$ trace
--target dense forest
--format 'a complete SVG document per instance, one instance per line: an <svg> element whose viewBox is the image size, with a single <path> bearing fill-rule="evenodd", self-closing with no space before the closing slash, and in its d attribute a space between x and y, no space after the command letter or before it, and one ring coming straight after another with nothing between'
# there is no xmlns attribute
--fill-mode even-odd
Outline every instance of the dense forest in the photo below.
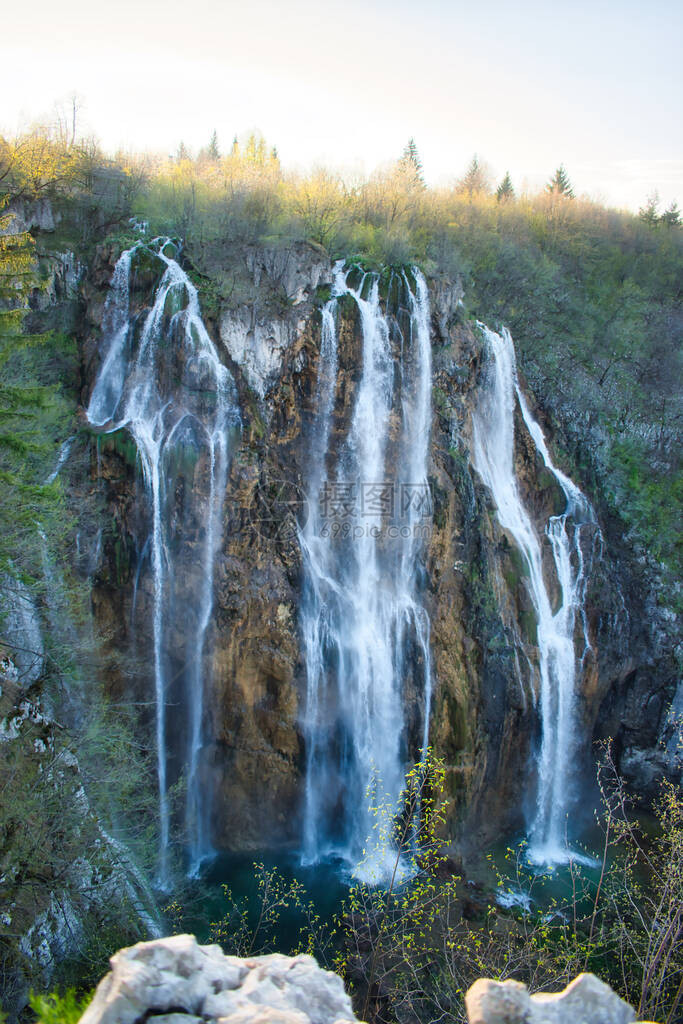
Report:
<svg viewBox="0 0 683 1024"><path fill-rule="evenodd" d="M171 893L154 891L156 842L154 754L140 736L137 703L108 679L137 673L135 665L113 665L117 646L93 618L90 569L82 538L95 534L109 498L101 488L92 501L58 475L67 457L76 481L87 480L107 443L121 461L136 464L120 434L105 442L84 418L83 296L77 297L79 273L95 275L143 238L168 237L198 295L208 328L225 312L254 303L254 285L245 253L305 246L328 262L341 261L376 275L388 295L393 276L416 266L435 289L457 281L464 296L452 315L456 329L476 331L478 322L512 332L523 383L534 396L560 467L590 495L613 541L613 558L628 557L644 576L675 633L681 574L681 366L683 233L676 204L661 211L656 195L646 198L638 215L611 209L573 193L569 168L549 169L546 189L535 195L518 192L508 173L497 183L477 155L451 188L426 186L417 145L411 139L393 164L355 181L321 168L302 175L282 169L276 148L255 134L223 146L215 134L197 155L180 144L174 157L107 155L64 123L0 140L0 651L2 656L0 802L0 987L10 1020L28 1003L28 990L78 988L64 999L33 996L26 1020L78 1020L81 997L96 983L112 950L151 932L193 929L197 885L180 878ZM677 787L663 779L642 832L608 744L600 752L598 774L601 872L576 868L573 893L527 906L489 904L480 887L467 890L446 841L444 764L438 755L411 770L394 823L397 855L415 858L415 876L403 887L354 885L335 921L323 921L295 882L262 865L257 871L257 922L232 890L206 931L228 951L244 955L276 947L280 918L299 914L295 947L313 952L353 985L359 1016L368 1021L463 1020L462 993L477 976L518 977L537 988L567 981L580 970L594 969L647 1016L674 1024L682 1007L683 809ZM21 938L58 893L68 893L77 936L56 972L32 958ZM492 869L504 889L544 886L512 846ZM274 318L287 316L294 303L283 288L267 285L258 292L261 308ZM449 422L452 397L439 379L430 395L436 416ZM483 621L494 614L472 571L473 615ZM260 445L263 428L253 395L244 430ZM11 640L19 617L35 645ZM70 276L76 283L70 296L58 293ZM330 299L329 286L319 289L318 308Z"/></svg>

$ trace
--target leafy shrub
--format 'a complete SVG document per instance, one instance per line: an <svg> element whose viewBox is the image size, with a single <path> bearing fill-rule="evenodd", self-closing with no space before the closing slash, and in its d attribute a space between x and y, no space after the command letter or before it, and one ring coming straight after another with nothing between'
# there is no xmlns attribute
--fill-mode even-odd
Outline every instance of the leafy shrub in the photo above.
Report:
<svg viewBox="0 0 683 1024"><path fill-rule="evenodd" d="M93 993L79 997L75 989L69 989L62 995L56 993L45 995L38 995L32 994L30 998L30 1007L36 1015L36 1024L77 1024L92 999Z"/></svg>

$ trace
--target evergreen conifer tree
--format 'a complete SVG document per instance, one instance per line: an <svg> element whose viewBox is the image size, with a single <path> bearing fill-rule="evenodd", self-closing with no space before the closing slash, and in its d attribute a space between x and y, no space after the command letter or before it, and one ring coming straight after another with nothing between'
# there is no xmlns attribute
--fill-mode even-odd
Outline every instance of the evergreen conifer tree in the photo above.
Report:
<svg viewBox="0 0 683 1024"><path fill-rule="evenodd" d="M476 153L472 159L464 176L458 184L458 191L471 197L477 194L486 193L490 192L489 176L486 169L480 162Z"/></svg>
<svg viewBox="0 0 683 1024"><path fill-rule="evenodd" d="M550 194L561 196L570 199L574 199L574 193L563 163L557 169L551 179L546 186L546 191Z"/></svg>
<svg viewBox="0 0 683 1024"><path fill-rule="evenodd" d="M510 175L508 170L498 187L496 191L496 197L499 202L508 200L514 198L515 194Z"/></svg>
<svg viewBox="0 0 683 1024"><path fill-rule="evenodd" d="M658 191L655 189L648 197L645 206L639 209L638 215L641 220L652 226L656 225L660 221L659 206L660 199Z"/></svg>
<svg viewBox="0 0 683 1024"><path fill-rule="evenodd" d="M670 205L660 217L660 222L668 226L678 226L681 224L680 211L675 200Z"/></svg>
<svg viewBox="0 0 683 1024"><path fill-rule="evenodd" d="M214 129L211 137L207 153L209 160L216 161L220 160L220 151L218 146L217 133Z"/></svg>
<svg viewBox="0 0 683 1024"><path fill-rule="evenodd" d="M414 138L411 137L405 147L400 162L401 168L412 179L412 183L417 185L422 188L426 187L424 180L422 163L417 148Z"/></svg>

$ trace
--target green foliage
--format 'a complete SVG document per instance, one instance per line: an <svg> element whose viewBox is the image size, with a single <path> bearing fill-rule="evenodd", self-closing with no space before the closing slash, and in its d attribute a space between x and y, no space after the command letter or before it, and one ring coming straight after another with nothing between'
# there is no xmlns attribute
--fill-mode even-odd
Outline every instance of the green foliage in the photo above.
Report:
<svg viewBox="0 0 683 1024"><path fill-rule="evenodd" d="M412 180L414 185L421 188L425 187L422 164L414 138L411 137L404 149L400 162L403 169Z"/></svg>
<svg viewBox="0 0 683 1024"><path fill-rule="evenodd" d="M506 323L514 335L522 369L548 393L567 396L570 421L587 423L588 435L593 424L602 432L599 451L579 452L580 460L610 499L612 511L634 530L634 538L677 574L681 563L673 518L664 505L665 481L678 473L675 453L680 449L680 419L676 385L681 373L679 291L683 251L676 207L643 220L575 198L564 166L560 166L542 195L516 197L508 173L492 197L488 173L476 155L454 190L425 189L414 139L395 164L362 180L350 182L319 168L307 176L286 176L262 140L251 138L218 161L181 159L160 167L139 201L137 210L160 230L184 235L187 256L202 274L201 283L214 282L215 304L244 302L251 285L225 273L241 246L258 241L277 246L304 239L326 247L330 254L372 269L421 263L427 272L463 279L469 314L492 324ZM638 487L625 486L635 468Z"/></svg>
<svg viewBox="0 0 683 1024"><path fill-rule="evenodd" d="M458 192L467 196L470 200L474 197L489 194L491 190L490 177L488 170L483 166L476 153L472 159L463 178L459 181L457 188Z"/></svg>
<svg viewBox="0 0 683 1024"><path fill-rule="evenodd" d="M374 826L355 874L370 880L353 882L335 920L323 922L300 883L258 863L254 865L255 897L237 896L225 886L226 913L210 926L210 940L219 942L228 953L246 956L286 949L283 926L298 914L298 937L290 944L289 953L308 952L339 972L349 986L358 1018L377 1024L450 1020L465 1023L464 993L478 977L521 980L533 991L562 988L581 971L593 971L638 1008L639 1017L675 1024L683 990L683 800L673 787L664 783L656 813L657 827L647 835L634 820L607 746L601 759L598 779L602 800L597 819L603 838L598 860L574 855L560 880L558 870L529 864L526 843L507 848L501 861L488 854L488 886L464 884L445 844L444 763L429 753L409 770L398 807L381 795L381 786L371 786L368 796L374 809ZM176 899L165 909L174 933L187 929L187 917ZM381 849L382 882L371 879Z"/></svg>
<svg viewBox="0 0 683 1024"><path fill-rule="evenodd" d="M634 531L635 538L676 573L681 561L672 518L657 496L665 493L665 481L678 472L675 455L680 446L680 422L676 383L680 379L679 288L683 251L675 204L665 216L641 219L574 198L564 166L557 169L546 193L516 198L508 173L492 197L485 168L476 156L454 190L427 190L420 181L417 148L409 142L399 162L363 181L345 182L340 176L318 169L307 176L286 176L262 139L252 138L217 161L181 159L160 167L137 204L139 213L152 220L155 229L184 235L188 259L195 265L215 305L243 301L251 285L225 273L239 247L259 240L275 245L306 239L325 246L332 255L374 268L422 263L428 272L463 278L469 314L492 324L506 323L514 335L523 370L549 394L565 394L572 408L570 419L601 428L601 450L580 456L611 500L613 509ZM633 471L640 484L633 490L625 484Z"/></svg>
<svg viewBox="0 0 683 1024"><path fill-rule="evenodd" d="M557 169L546 187L546 191L552 195L559 196L569 199L574 199L574 193L564 166L561 164Z"/></svg>
<svg viewBox="0 0 683 1024"><path fill-rule="evenodd" d="M650 553L674 568L681 563L677 510L681 495L678 404L681 255L680 215L675 204L661 214L654 196L637 218L575 198L565 170L560 166L542 196L516 196L508 173L492 195L488 174L476 155L455 189L426 189L414 139L392 166L355 182L319 168L307 176L284 174L275 149L254 134L221 156L216 135L195 160L181 142L176 158L154 164L107 160L92 146L38 131L13 142L0 139L1 228L6 227L9 200L48 196L64 212L69 237L82 247L114 230L122 245L133 240L124 223L132 211L150 221L153 230L184 237L185 257L212 313L252 295L252 278L233 269L254 242L277 246L304 240L375 269L421 263L428 272L464 279L469 315L510 326L520 352L520 366L549 393L563 394L581 420L601 436L598 462L609 504ZM227 889L225 913L211 928L232 953L273 949L279 916L296 910L303 919L298 946L329 958L334 941L343 944L337 963L375 1019L461 1017L463 991L477 974L523 977L534 987L554 985L589 964L651 1013L673 1018L680 943L680 802L667 792L660 813L660 840L648 845L613 808L601 888L575 874L577 893L549 922L546 915L477 905L470 921L456 877L446 877L439 836L442 768L429 760L408 773L402 813L395 817L378 809L378 832L397 852L389 887L355 885L336 931L325 930L299 884L257 864L257 913ZM134 742L133 709L107 708L98 691L98 650L85 640L88 612L60 553L73 526L59 482L44 484L71 424L77 396L59 381L76 377L74 346L66 338L30 334L29 303L40 282L34 241L29 234L0 235L0 572L28 582L41 607L48 609L45 564L62 574L47 641L48 657L41 688L79 700L89 711L67 729L26 718L1 767L0 857L18 896L16 916L0 937L5 964L12 962L20 929L68 876L70 864L98 841L95 817L132 846L143 866L150 847L149 829L135 846L138 820L152 820L153 768ZM504 653L505 641L485 565L473 563L468 570L469 606L493 655ZM94 973L121 936L121 918L93 922L82 953ZM525 867L523 852L510 851L515 886L539 886ZM19 697L4 687L7 716L17 715ZM646 860L652 888L643 887L638 871ZM250 424L255 438L265 429L255 413ZM447 413L445 397L435 388L435 407ZM82 812L81 785L92 809ZM121 546L116 570L127 571Z"/></svg>
<svg viewBox="0 0 683 1024"><path fill-rule="evenodd" d="M304 952L316 956L320 963L331 969L337 935L337 923L332 919L324 919L299 880L287 877L277 868L256 862L253 866L253 886L238 895L230 885L222 885L222 915L208 925L207 940L221 945L226 954L245 957L281 951L293 956ZM203 930L206 924L203 911L199 918L192 912L192 898L189 892L186 905L181 893L162 909L172 935L199 928Z"/></svg>
<svg viewBox="0 0 683 1024"><path fill-rule="evenodd" d="M282 915L293 910L301 910L305 904L305 893L303 885L297 880L287 881L277 869L265 867L264 863L254 863L254 871L257 888L255 904L245 896L238 898L227 884L222 887L227 909L223 916L209 927L211 941L219 943L227 953L244 957L278 950L278 934Z"/></svg>
<svg viewBox="0 0 683 1024"><path fill-rule="evenodd" d="M131 202L140 189L148 173L145 160L134 165L125 158L111 159L105 156L93 139L76 138L74 109L72 123L68 127L63 119L53 126L35 126L14 138L0 136L0 195L7 194L14 200L24 200L30 203L38 199L48 199L61 222L51 233L51 245L78 246L82 253L101 240L104 234L128 220L131 212Z"/></svg>
<svg viewBox="0 0 683 1024"><path fill-rule="evenodd" d="M683 469L654 464L649 446L636 438L616 439L612 447L614 468L613 485L615 489L615 499L619 500L624 510L624 517L655 558L673 566L680 565L683 561L682 541L680 529L680 509L683 503Z"/></svg>
<svg viewBox="0 0 683 1024"><path fill-rule="evenodd" d="M36 698L32 699L8 676L1 675L0 715L9 727L0 768L0 869L3 875L3 904L9 911L0 923L0 961L3 967L2 999L10 999L20 977L31 979L38 967L23 951L19 943L40 913L50 911L61 928L69 926L71 918L59 908L66 907L83 925L72 937L71 964L57 965L62 974L92 984L101 976L112 950L144 936L139 909L154 913L153 903L140 871L151 864L154 837L151 801L153 774L133 739L128 709L106 705L91 678L87 705L74 716L85 652L54 650L54 638L49 638L52 651L41 689L53 689L53 699L60 710L61 724L45 716ZM130 893L123 887L123 874L133 880Z"/></svg>
<svg viewBox="0 0 683 1024"><path fill-rule="evenodd" d="M215 130L213 131L206 155L210 161L218 161L220 158L220 153L218 145L217 134Z"/></svg>
<svg viewBox="0 0 683 1024"><path fill-rule="evenodd" d="M677 201L673 201L660 217L660 223L669 227L678 227L681 223L680 211L676 202Z"/></svg>
<svg viewBox="0 0 683 1024"><path fill-rule="evenodd" d="M514 198L515 194L511 178L508 171L496 189L496 198L499 203Z"/></svg>
<svg viewBox="0 0 683 1024"><path fill-rule="evenodd" d="M680 212L677 204L674 200L670 205L663 213L659 214L659 207L660 199L658 191L654 190L648 197L645 206L640 208L638 213L639 219L650 227L656 227L658 224L666 227L676 227L680 226Z"/></svg>
<svg viewBox="0 0 683 1024"><path fill-rule="evenodd" d="M354 989L357 1010L363 1019L375 1022L465 1020L464 993L477 977L522 980L532 991L561 988L583 970L595 972L638 1008L639 1016L674 1024L683 990L683 801L674 787L664 784L657 813L658 827L655 839L648 840L631 818L623 789L607 748L598 775L603 799L598 819L603 832L603 850L597 865L584 867L578 859L570 859L565 895L559 895L553 869L543 872L528 863L525 844L507 850L502 871L489 857L496 892L523 898L506 909L482 890L464 888L446 858L439 838L440 810L431 820L429 810L418 845L400 815L395 821L396 868L403 860L411 864L410 877L397 884L397 869L387 887L354 886L343 920L343 946L337 957L337 968ZM424 780L430 778L428 808L439 808L444 776L440 763L417 765L406 795L413 814L424 804Z"/></svg>
<svg viewBox="0 0 683 1024"><path fill-rule="evenodd" d="M255 863L254 868L257 881L259 910L256 920L252 923L249 904L246 898L236 899L228 885L222 886L228 909L221 919L211 924L211 940L221 944L226 952L241 956L248 956L258 952L274 951L276 947L276 931L282 912L299 903L304 888L295 880L289 885L276 869L266 869L263 864Z"/></svg>
<svg viewBox="0 0 683 1024"><path fill-rule="evenodd" d="M676 530L666 506L667 481L679 479L680 409L677 385L681 372L679 285L683 261L681 229L652 230L636 218L615 214L579 200L556 207L551 196L493 204L482 202L465 209L451 229L451 245L464 256L466 294L470 311L487 323L508 325L515 339L521 367L540 392L552 398L562 394L565 405L561 414L574 432L575 445L591 445L590 463L614 513L634 529L634 538L677 573L681 562ZM637 483L633 489L628 482L630 475Z"/></svg>
<svg viewBox="0 0 683 1024"><path fill-rule="evenodd" d="M360 1015L363 1020L377 1019L371 1008L380 993L404 984L407 969L415 970L422 955L429 956L428 941L434 920L434 910L440 899L451 894L455 881L439 885L435 876L440 860L441 842L439 835L446 822L442 798L445 775L444 763L427 752L424 759L407 771L404 789L398 802L399 813L378 797L377 791L367 794L374 803L375 826L367 841L365 855L355 874L372 874L377 851L393 851L389 886L362 881L351 887L341 916L344 944L335 959L336 969L353 986L359 986L363 1004Z"/></svg>
<svg viewBox="0 0 683 1024"><path fill-rule="evenodd" d="M660 200L658 192L656 190L649 195L645 206L639 209L639 218L648 225L653 226L658 223L659 219L658 209Z"/></svg>
<svg viewBox="0 0 683 1024"><path fill-rule="evenodd" d="M47 363L58 364L61 339L45 335L31 335L22 328L28 309L28 299L37 280L33 239L27 232L0 237L0 483L0 574L37 571L36 522L58 522L60 499L58 489L45 483L64 424L65 405ZM0 229L10 227L11 215L0 218ZM0 206L5 205L9 197L6 193L0 200Z"/></svg>
<svg viewBox="0 0 683 1024"><path fill-rule="evenodd" d="M144 865L149 852L149 796L153 791L153 773L132 738L130 709L109 707L101 692L101 658L90 627L89 597L68 562L78 510L71 508L58 478L48 484L62 443L73 431L78 398L78 356L74 340L58 333L34 333L36 317L31 308L48 278L30 233L0 234L0 612L0 655L11 658L1 671L0 716L8 726L0 769L0 855L5 913L0 924L1 997L11 1006L36 973L38 960L27 956L19 942L40 913L49 912L61 928L69 927L72 913L82 926L71 941L79 978L89 971L98 978L114 946L141 936L140 907L155 912L138 865ZM0 139L1 208L8 210L12 201L46 195L54 202L72 202L84 213L81 197L94 195L80 176L85 168L85 153L66 143L36 133L13 144ZM6 637L6 613L23 587L39 620L44 650L37 653L41 672L30 688L13 673L11 660L17 637ZM61 1020L72 1008L68 993L64 1000L43 1000L39 1009L46 1020ZM124 892L123 874L139 875L129 895ZM0 230L11 230L11 212L0 216ZM75 450L86 447L74 436Z"/></svg>
<svg viewBox="0 0 683 1024"><path fill-rule="evenodd" d="M630 800L615 769L610 749L607 745L600 764L598 777L603 803L602 823L605 835L605 853L589 929L586 962L591 959L605 963L613 984L637 1009L639 1019L658 1020L671 1024L677 1020L683 1001L683 799L679 790L666 780L661 785L659 798L655 808L656 828L654 837L648 834L629 813ZM611 863L607 859L607 849L611 855Z"/></svg>
<svg viewBox="0 0 683 1024"><path fill-rule="evenodd" d="M83 996L79 996L75 989L69 989L62 995L55 993L48 995L37 995L32 993L30 999L30 1007L36 1015L36 1024L77 1024L92 999L93 992Z"/></svg>

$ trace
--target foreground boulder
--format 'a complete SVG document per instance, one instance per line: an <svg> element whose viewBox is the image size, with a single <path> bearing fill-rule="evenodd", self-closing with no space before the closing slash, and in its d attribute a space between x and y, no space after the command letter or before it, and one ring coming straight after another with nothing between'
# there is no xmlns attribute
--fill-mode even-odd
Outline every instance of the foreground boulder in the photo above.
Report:
<svg viewBox="0 0 683 1024"><path fill-rule="evenodd" d="M94 998L79 1024L137 1024L151 1019L156 1024L350 1024L355 1021L350 1000L339 977L320 968L310 955L288 957L277 954L243 959L225 955L218 945L200 946L193 935L181 935L138 944L118 952L110 960L111 970L98 985Z"/></svg>
<svg viewBox="0 0 683 1024"><path fill-rule="evenodd" d="M561 992L552 994L540 993L531 995L523 984L513 981L498 982L481 978L471 986L466 995L466 1006L469 1024L628 1024L636 1020L636 1014L632 1007L617 996L610 987L590 973L581 973Z"/></svg>

